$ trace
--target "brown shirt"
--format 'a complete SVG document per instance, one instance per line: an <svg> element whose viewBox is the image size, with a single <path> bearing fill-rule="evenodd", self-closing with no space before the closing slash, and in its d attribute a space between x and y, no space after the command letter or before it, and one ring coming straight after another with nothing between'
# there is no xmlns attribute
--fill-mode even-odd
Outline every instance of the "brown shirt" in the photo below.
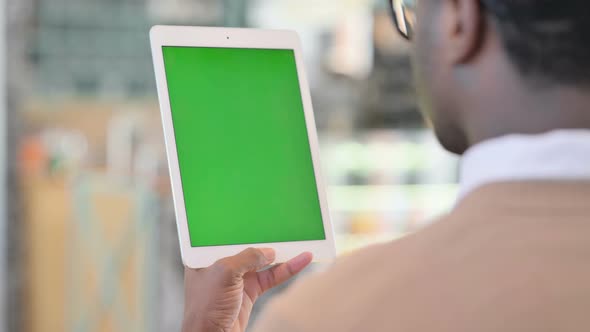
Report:
<svg viewBox="0 0 590 332"><path fill-rule="evenodd" d="M590 182L515 182L485 186L468 195L451 213L424 230L392 243L373 246L338 260L327 272L315 275L297 284L269 305L253 331L260 332L355 331L455 332L462 331L495 332L590 331Z"/></svg>

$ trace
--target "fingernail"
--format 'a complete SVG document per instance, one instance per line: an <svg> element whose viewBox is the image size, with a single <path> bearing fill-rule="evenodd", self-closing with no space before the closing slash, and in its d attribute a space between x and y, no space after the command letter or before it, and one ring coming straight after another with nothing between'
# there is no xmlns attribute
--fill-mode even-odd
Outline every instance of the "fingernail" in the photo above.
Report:
<svg viewBox="0 0 590 332"><path fill-rule="evenodd" d="M313 259L313 255L310 253L306 252L290 260L288 263L291 266L292 270L298 272L307 266Z"/></svg>
<svg viewBox="0 0 590 332"><path fill-rule="evenodd" d="M313 259L313 257L311 253L306 253L308 252L301 254L298 256L292 259L292 262L295 264L300 264L305 263Z"/></svg>
<svg viewBox="0 0 590 332"><path fill-rule="evenodd" d="M264 256L267 260L268 261L274 261L275 257L275 252L273 249L267 248L262 248L264 249L260 249Z"/></svg>

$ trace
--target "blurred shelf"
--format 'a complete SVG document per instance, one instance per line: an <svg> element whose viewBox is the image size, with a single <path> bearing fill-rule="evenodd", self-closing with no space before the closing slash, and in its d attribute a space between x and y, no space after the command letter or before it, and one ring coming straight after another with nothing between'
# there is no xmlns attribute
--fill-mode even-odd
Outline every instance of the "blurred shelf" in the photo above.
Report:
<svg viewBox="0 0 590 332"><path fill-rule="evenodd" d="M455 202L458 191L458 184L421 184L419 185L389 185L367 186L328 186L328 196L330 209L335 212L353 212L364 211L387 212L396 212L405 211L414 207L423 207L431 211L438 212L443 211L451 207Z"/></svg>
<svg viewBox="0 0 590 332"><path fill-rule="evenodd" d="M337 250L337 255L344 255L351 252L373 244L384 243L388 242L393 241L406 235L405 233L384 233L382 234L366 235L344 234L336 234L335 239Z"/></svg>

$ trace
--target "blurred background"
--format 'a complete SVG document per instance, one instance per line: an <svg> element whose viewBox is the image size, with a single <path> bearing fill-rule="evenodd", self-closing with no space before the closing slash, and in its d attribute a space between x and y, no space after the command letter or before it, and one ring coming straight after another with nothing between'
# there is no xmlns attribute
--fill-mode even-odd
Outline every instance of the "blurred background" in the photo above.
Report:
<svg viewBox="0 0 590 332"><path fill-rule="evenodd" d="M340 255L377 242L388 241L415 231L449 209L455 201L458 160L442 150L418 113L408 53L409 44L398 36L390 20L387 0L1 0L0 55L0 125L7 135L0 145L0 166L8 172L0 181L0 246L5 251L0 262L0 320L5 331L178 331L181 322L183 269L181 264L148 38L149 28L155 24L164 24L293 29L301 35L320 139L322 163L329 187L328 196ZM256 309L262 309L271 294Z"/></svg>

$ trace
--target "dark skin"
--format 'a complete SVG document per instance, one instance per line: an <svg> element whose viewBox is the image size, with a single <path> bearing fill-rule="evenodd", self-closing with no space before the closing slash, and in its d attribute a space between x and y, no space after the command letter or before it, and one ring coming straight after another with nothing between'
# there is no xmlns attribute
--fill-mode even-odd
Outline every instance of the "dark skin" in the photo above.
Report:
<svg viewBox="0 0 590 332"><path fill-rule="evenodd" d="M421 0L418 4L413 57L418 91L422 110L434 129L443 146L450 151L461 155L471 146L485 140L510 134L537 134L556 129L590 128L590 92L585 86L563 86L540 77L523 77L511 62L505 50L492 18L482 11L478 0ZM252 307L260 294L297 274L311 262L311 254L304 254L271 270L255 272L272 263L274 258L264 259L262 252L252 249L247 252L224 259L209 268L198 270L187 269L185 279L186 301L183 331L241 332L246 328Z"/></svg>
<svg viewBox="0 0 590 332"><path fill-rule="evenodd" d="M417 15L419 19L416 29L413 58L416 71L416 79L424 113L431 122L440 141L447 150L461 155L471 146L485 140L510 134L537 134L556 129L590 128L590 94L586 86L566 86L553 83L547 78L523 76L513 64L506 53L493 16L481 10L479 0L423 0L418 2Z"/></svg>
<svg viewBox="0 0 590 332"><path fill-rule="evenodd" d="M185 269L185 311L182 332L243 332L247 327L253 307L257 299L268 290L277 286L292 278L310 264L313 256L309 253L304 253L284 263L265 269L274 263L275 253L273 249L265 248L250 248L234 256L223 258L208 268L202 269Z"/></svg>

